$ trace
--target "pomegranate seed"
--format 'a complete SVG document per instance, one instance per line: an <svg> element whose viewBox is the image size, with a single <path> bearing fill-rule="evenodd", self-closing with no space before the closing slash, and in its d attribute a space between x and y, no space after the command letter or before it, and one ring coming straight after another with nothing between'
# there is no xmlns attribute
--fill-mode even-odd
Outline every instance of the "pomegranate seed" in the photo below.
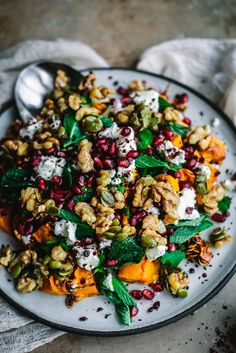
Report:
<svg viewBox="0 0 236 353"><path fill-rule="evenodd" d="M180 182L180 187L181 189L188 188L189 188L189 184L186 182Z"/></svg>
<svg viewBox="0 0 236 353"><path fill-rule="evenodd" d="M114 217L120 221L121 219L121 215L117 213L116 214L115 212Z"/></svg>
<svg viewBox="0 0 236 353"><path fill-rule="evenodd" d="M191 126L191 120L189 118L185 117L182 121L184 121L182 122L188 125Z"/></svg>
<svg viewBox="0 0 236 353"><path fill-rule="evenodd" d="M113 164L112 160L108 159L105 159L103 162L103 166L108 169L113 169Z"/></svg>
<svg viewBox="0 0 236 353"><path fill-rule="evenodd" d="M52 198L54 197L54 191L52 190L50 190L49 197Z"/></svg>
<svg viewBox="0 0 236 353"><path fill-rule="evenodd" d="M122 97L120 100L123 105L124 106L125 106L132 103L133 101L134 100L130 97Z"/></svg>
<svg viewBox="0 0 236 353"><path fill-rule="evenodd" d="M160 135L161 136L155 137L153 142L156 147L160 146L163 142L164 140L164 136Z"/></svg>
<svg viewBox="0 0 236 353"><path fill-rule="evenodd" d="M138 221L137 217L135 216L134 216L131 218L131 222L130 220L131 225L135 227L137 225Z"/></svg>
<svg viewBox="0 0 236 353"><path fill-rule="evenodd" d="M34 167L38 167L41 161L41 158L35 158L32 162L32 166Z"/></svg>
<svg viewBox="0 0 236 353"><path fill-rule="evenodd" d="M25 234L25 228L23 224L21 224L18 226L18 230L20 234Z"/></svg>
<svg viewBox="0 0 236 353"><path fill-rule="evenodd" d="M140 300L143 296L143 292L140 290L132 290L130 293L133 297L134 298L137 300Z"/></svg>
<svg viewBox="0 0 236 353"><path fill-rule="evenodd" d="M155 291L153 292L159 292L163 291L164 288L162 283L155 283L152 285L152 289Z"/></svg>
<svg viewBox="0 0 236 353"><path fill-rule="evenodd" d="M97 141L97 145L100 145L98 146L106 144L106 139L98 139Z"/></svg>
<svg viewBox="0 0 236 353"><path fill-rule="evenodd" d="M130 150L127 154L126 156L129 158L133 158L133 159L138 157L139 154L138 151L134 150Z"/></svg>
<svg viewBox="0 0 236 353"><path fill-rule="evenodd" d="M118 259L111 259L107 260L107 261L106 265L109 267L117 265L119 261Z"/></svg>
<svg viewBox="0 0 236 353"><path fill-rule="evenodd" d="M116 149L116 145L115 142L112 142L109 146L108 151L110 155L113 155L114 154Z"/></svg>
<svg viewBox="0 0 236 353"><path fill-rule="evenodd" d="M53 154L55 150L55 148L53 147L51 148L46 150L46 154Z"/></svg>
<svg viewBox="0 0 236 353"><path fill-rule="evenodd" d="M226 216L222 214L218 213L214 213L214 215L213 213L211 217L214 221L219 222L224 222L226 220Z"/></svg>
<svg viewBox="0 0 236 353"><path fill-rule="evenodd" d="M53 176L51 179L51 181L53 184L60 185L62 184L62 178L59 176Z"/></svg>
<svg viewBox="0 0 236 353"><path fill-rule="evenodd" d="M101 161L100 158L96 157L94 159L94 163L97 168L101 169L103 166Z"/></svg>
<svg viewBox="0 0 236 353"><path fill-rule="evenodd" d="M154 292L148 289L144 289L143 292L143 297L149 300L152 300L153 299L155 294L154 293Z"/></svg>
<svg viewBox="0 0 236 353"><path fill-rule="evenodd" d="M178 179L181 178L181 173L179 171L175 171L174 173L174 177Z"/></svg>
<svg viewBox="0 0 236 353"><path fill-rule="evenodd" d="M171 136L172 138L174 134L172 130L168 129L165 129L163 132L165 137L168 139L171 139Z"/></svg>
<svg viewBox="0 0 236 353"><path fill-rule="evenodd" d="M117 164L119 168L120 167L127 168L130 166L130 162L127 160L118 160Z"/></svg>
<svg viewBox="0 0 236 353"><path fill-rule="evenodd" d="M62 157L65 158L66 157L66 153L62 151L58 151L57 154L58 157Z"/></svg>
<svg viewBox="0 0 236 353"><path fill-rule="evenodd" d="M33 222L34 218L32 217L28 217L24 220L28 223L29 223Z"/></svg>
<svg viewBox="0 0 236 353"><path fill-rule="evenodd" d="M74 204L74 200L72 199L68 201L67 207L69 210L73 210Z"/></svg>
<svg viewBox="0 0 236 353"><path fill-rule="evenodd" d="M91 237L86 237L82 239L81 242L83 246L85 246L90 245L94 243L94 239Z"/></svg>
<svg viewBox="0 0 236 353"><path fill-rule="evenodd" d="M83 186L85 185L85 180L84 176L81 175L78 179L77 182L78 185L82 187Z"/></svg>
<svg viewBox="0 0 236 353"><path fill-rule="evenodd" d="M90 176L87 181L87 183L86 183L88 187L92 187L94 182L94 176Z"/></svg>
<svg viewBox="0 0 236 353"><path fill-rule="evenodd" d="M33 230L33 226L31 225L29 225L25 227L25 235L29 235L32 234Z"/></svg>
<svg viewBox="0 0 236 353"><path fill-rule="evenodd" d="M127 96L129 94L129 90L125 88L120 86L120 87L117 88L117 93L123 96Z"/></svg>
<svg viewBox="0 0 236 353"><path fill-rule="evenodd" d="M44 179L40 178L38 180L38 185L41 190L45 190L46 186L46 183Z"/></svg>
<svg viewBox="0 0 236 353"><path fill-rule="evenodd" d="M190 154L193 154L194 150L192 146L184 146L183 148L185 151L186 152Z"/></svg>
<svg viewBox="0 0 236 353"><path fill-rule="evenodd" d="M63 202L64 201L64 197L63 196L56 193L54 193L53 199L59 202Z"/></svg>
<svg viewBox="0 0 236 353"><path fill-rule="evenodd" d="M110 147L106 144L102 144L100 147L101 150L106 153L108 152L108 147Z"/></svg>
<svg viewBox="0 0 236 353"><path fill-rule="evenodd" d="M62 209L64 204L65 203L61 203L57 205L58 210L59 209Z"/></svg>
<svg viewBox="0 0 236 353"><path fill-rule="evenodd" d="M74 192L79 195L83 192L81 190L78 186L74 186L73 189Z"/></svg>
<svg viewBox="0 0 236 353"><path fill-rule="evenodd" d="M179 104L183 104L187 103L188 99L189 99L188 94L184 93L182 94L175 95L177 96L175 97L177 100Z"/></svg>
<svg viewBox="0 0 236 353"><path fill-rule="evenodd" d="M175 251L175 245L173 243L169 243L171 244L168 244L168 251L173 252L171 251Z"/></svg>
<svg viewBox="0 0 236 353"><path fill-rule="evenodd" d="M142 211L138 211L136 214L136 216L138 220L142 219L148 215L148 212L144 210L140 210Z"/></svg>
<svg viewBox="0 0 236 353"><path fill-rule="evenodd" d="M128 127L123 127L121 130L121 135L125 137L130 135L131 131L132 130Z"/></svg>
<svg viewBox="0 0 236 353"><path fill-rule="evenodd" d="M191 214L193 213L193 207L187 207L186 209L186 213L190 215Z"/></svg>
<svg viewBox="0 0 236 353"><path fill-rule="evenodd" d="M68 192L65 190L61 189L57 189L56 193L59 195L64 195Z"/></svg>
<svg viewBox="0 0 236 353"><path fill-rule="evenodd" d="M169 228L168 230L167 228L166 234L168 235L172 235L174 232L174 228Z"/></svg>
<svg viewBox="0 0 236 353"><path fill-rule="evenodd" d="M35 158L36 157L42 156L42 151L38 150L34 153Z"/></svg>
<svg viewBox="0 0 236 353"><path fill-rule="evenodd" d="M138 307L134 306L130 308L130 315L131 317L135 317L138 313L139 311Z"/></svg>
<svg viewBox="0 0 236 353"><path fill-rule="evenodd" d="M191 169L195 167L197 163L197 160L193 158L191 160L190 158L187 162L187 167Z"/></svg>

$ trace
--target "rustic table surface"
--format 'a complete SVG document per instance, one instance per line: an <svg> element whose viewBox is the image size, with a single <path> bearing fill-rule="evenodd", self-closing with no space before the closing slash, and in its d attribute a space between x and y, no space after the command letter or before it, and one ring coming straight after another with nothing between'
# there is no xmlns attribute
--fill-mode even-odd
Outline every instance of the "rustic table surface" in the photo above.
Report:
<svg viewBox="0 0 236 353"><path fill-rule="evenodd" d="M26 39L52 39L60 37L80 40L91 46L108 61L110 65L130 67L134 66L143 50L150 46L169 39L189 37L228 38L236 38L236 0L144 0L47 0L0 0L0 50ZM35 353L116 353L121 352L126 353L139 352L148 353L167 352L178 353L206 353L210 352L225 353L236 352L235 334L236 330L236 303L235 298L236 278L235 275L222 291L206 305L193 314L171 325L152 332L129 337L107 338L97 338L67 334L44 346L33 351Z"/></svg>

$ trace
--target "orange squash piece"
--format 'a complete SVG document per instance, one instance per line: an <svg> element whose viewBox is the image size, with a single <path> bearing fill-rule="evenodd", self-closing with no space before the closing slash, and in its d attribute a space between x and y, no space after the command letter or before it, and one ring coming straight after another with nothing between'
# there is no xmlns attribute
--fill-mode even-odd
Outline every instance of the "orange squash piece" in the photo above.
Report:
<svg viewBox="0 0 236 353"><path fill-rule="evenodd" d="M179 180L182 181L186 181L190 184L193 185L195 181L195 177L194 173L191 170L184 168L180 169L179 171L181 175L181 176Z"/></svg>
<svg viewBox="0 0 236 353"><path fill-rule="evenodd" d="M13 233L12 218L12 211L8 208L0 208L0 229L1 229L5 232L9 234L11 234Z"/></svg>
<svg viewBox="0 0 236 353"><path fill-rule="evenodd" d="M63 295L68 294L67 290L66 290L65 286L60 286L58 281L58 283L53 275L50 275L48 279L46 281L45 280L43 285L41 289L41 290L50 294L59 295Z"/></svg>
<svg viewBox="0 0 236 353"><path fill-rule="evenodd" d="M149 284L157 281L159 277L160 264L159 260L151 261L147 259L142 259L140 263L136 264L129 264L124 266L120 269L118 274L119 278L127 282L133 283L134 282L140 282L145 284Z"/></svg>
<svg viewBox="0 0 236 353"><path fill-rule="evenodd" d="M218 169L216 168L212 165L208 163L205 164L209 167L210 171L211 169L211 175L209 179L208 177L207 183L208 191L211 191L213 187L219 173Z"/></svg>
<svg viewBox="0 0 236 353"><path fill-rule="evenodd" d="M52 227L50 223L45 223L47 224L44 224L36 231L32 233L32 237L39 243L42 244L48 241L53 239L52 232Z"/></svg>
<svg viewBox="0 0 236 353"><path fill-rule="evenodd" d="M207 163L217 163L221 165L226 155L226 147L223 141L220 140L213 136L210 144L208 148L205 150L201 152L201 155Z"/></svg>
<svg viewBox="0 0 236 353"><path fill-rule="evenodd" d="M178 179L173 177L169 175L160 174L156 179L159 181L163 181L171 184L174 190L174 191L179 192L179 183Z"/></svg>
<svg viewBox="0 0 236 353"><path fill-rule="evenodd" d="M171 139L172 144L178 148L182 148L183 147L183 143L181 135L174 135Z"/></svg>

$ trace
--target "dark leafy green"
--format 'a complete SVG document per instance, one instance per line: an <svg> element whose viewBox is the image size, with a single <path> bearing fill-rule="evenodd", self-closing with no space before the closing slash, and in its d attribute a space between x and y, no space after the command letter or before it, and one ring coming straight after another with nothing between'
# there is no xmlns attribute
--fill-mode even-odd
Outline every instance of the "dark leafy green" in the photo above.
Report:
<svg viewBox="0 0 236 353"><path fill-rule="evenodd" d="M63 174L62 175L65 180L66 186L69 188L71 188L73 183L73 168L71 164L67 163L63 170Z"/></svg>
<svg viewBox="0 0 236 353"><path fill-rule="evenodd" d="M112 244L111 250L109 251L108 256L110 258L114 258L119 259L119 263L113 268L119 268L128 263L139 263L143 257L145 253L145 249L143 247L138 244L137 239L136 237L129 237L121 241L114 241Z"/></svg>
<svg viewBox="0 0 236 353"><path fill-rule="evenodd" d="M168 108L168 107L172 107L172 106L167 100L160 96L159 97L159 111L161 111L161 112Z"/></svg>
<svg viewBox="0 0 236 353"><path fill-rule="evenodd" d="M112 126L113 122L114 121L110 118L106 117L102 117L101 120L103 124L103 127L106 128Z"/></svg>
<svg viewBox="0 0 236 353"><path fill-rule="evenodd" d="M172 268L176 268L185 257L185 253L183 251L179 250L174 250L176 251L168 252L170 251L165 252L165 253L161 258L161 263L164 265L168 266Z"/></svg>
<svg viewBox="0 0 236 353"><path fill-rule="evenodd" d="M66 244L65 239L65 238L56 236L54 240L52 240L48 241L41 246L41 250L46 253L49 253L54 246L58 245L62 247L65 251L70 251L71 247Z"/></svg>
<svg viewBox="0 0 236 353"><path fill-rule="evenodd" d="M170 242L175 243L183 243L190 239L191 237L204 230L212 226L214 224L209 220L208 216L205 215L200 224L193 226L181 226L176 229L173 234L170 238Z"/></svg>
<svg viewBox="0 0 236 353"><path fill-rule="evenodd" d="M80 195L77 195L73 197L73 200L76 202L89 202L95 194L96 192L96 188L94 187L89 188L87 187L83 187L82 192Z"/></svg>
<svg viewBox="0 0 236 353"><path fill-rule="evenodd" d="M92 227L86 223L82 222L81 218L73 212L69 210L65 209L60 209L57 215L60 218L65 219L73 223L76 223L77 225L76 236L79 240L80 239L88 236L89 237L94 235L94 231Z"/></svg>
<svg viewBox="0 0 236 353"><path fill-rule="evenodd" d="M179 165L174 165L170 166L167 162L163 161L152 156L144 155L140 155L135 161L135 163L136 167L141 169L160 168L164 168L168 170L177 170L181 168L181 166ZM149 174L148 172L147 174Z"/></svg>
<svg viewBox="0 0 236 353"><path fill-rule="evenodd" d="M139 142L138 140L138 149L141 150L145 150L148 146L152 144L153 139L153 135L152 131L148 129L145 129L141 131L138 133Z"/></svg>
<svg viewBox="0 0 236 353"><path fill-rule="evenodd" d="M30 169L23 169L14 167L8 170L1 176L0 183L0 187L3 188L18 188L16 189L23 188L28 186L32 186L34 184L28 179L30 179L31 171Z"/></svg>
<svg viewBox="0 0 236 353"><path fill-rule="evenodd" d="M230 208L231 202L232 201L230 197L226 196L222 199L222 200L218 202L218 207L221 212L225 212Z"/></svg>
<svg viewBox="0 0 236 353"><path fill-rule="evenodd" d="M83 133L79 127L78 123L75 119L75 115L74 112L69 112L65 114L64 119L64 127L66 132L68 136L67 140L64 143L64 147L67 147L76 144L76 145L82 140L88 137L87 136L87 135Z"/></svg>
<svg viewBox="0 0 236 353"><path fill-rule="evenodd" d="M122 301L125 304L129 306L135 306L137 305L135 301L131 295L129 293L126 286L125 285L119 278L115 277L113 277L112 282L114 290L118 296Z"/></svg>
<svg viewBox="0 0 236 353"><path fill-rule="evenodd" d="M187 133L190 129L189 127L175 123L169 123L168 125L169 129L170 129L175 133L173 134L182 135L180 136L185 137Z"/></svg>

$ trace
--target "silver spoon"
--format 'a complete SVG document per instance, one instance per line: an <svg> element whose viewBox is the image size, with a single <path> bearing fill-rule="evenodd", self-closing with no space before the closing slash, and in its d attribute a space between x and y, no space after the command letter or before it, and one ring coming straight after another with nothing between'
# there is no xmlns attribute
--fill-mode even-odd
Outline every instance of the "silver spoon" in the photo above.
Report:
<svg viewBox="0 0 236 353"><path fill-rule="evenodd" d="M38 62L27 67L20 73L17 79L15 86L15 99L18 110L23 121L27 123L31 119L36 116L36 114L40 112L46 95L53 91L55 78L58 70L63 70L70 79L70 85L77 86L83 77L80 73L71 67L67 65L59 63L49 62Z"/></svg>

